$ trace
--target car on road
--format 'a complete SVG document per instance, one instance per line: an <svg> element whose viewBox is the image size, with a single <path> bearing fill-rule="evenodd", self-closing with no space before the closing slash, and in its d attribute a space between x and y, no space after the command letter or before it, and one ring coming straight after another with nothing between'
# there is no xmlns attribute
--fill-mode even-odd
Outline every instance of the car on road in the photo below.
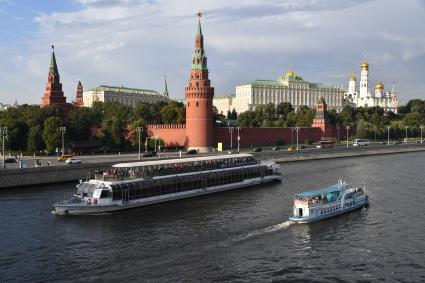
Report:
<svg viewBox="0 0 425 283"><path fill-rule="evenodd" d="M291 151L295 151L295 147L291 146L290 147L289 146L287 150L291 152Z"/></svg>
<svg viewBox="0 0 425 283"><path fill-rule="evenodd" d="M144 153L143 152L143 157L154 157L158 154L157 153L156 151L149 151Z"/></svg>
<svg viewBox="0 0 425 283"><path fill-rule="evenodd" d="M280 147L278 146L276 146L271 149L274 151L279 151L280 149Z"/></svg>
<svg viewBox="0 0 425 283"><path fill-rule="evenodd" d="M13 163L17 162L17 158L15 157L6 157L4 161L4 163Z"/></svg>
<svg viewBox="0 0 425 283"><path fill-rule="evenodd" d="M81 164L82 162L81 160L74 158L70 158L65 161L67 165L68 164Z"/></svg>
<svg viewBox="0 0 425 283"><path fill-rule="evenodd" d="M397 145L403 143L400 141L395 141L393 144Z"/></svg>
<svg viewBox="0 0 425 283"><path fill-rule="evenodd" d="M188 150L185 154L189 155L193 155L198 153L199 152L195 149L190 149L192 150Z"/></svg>
<svg viewBox="0 0 425 283"><path fill-rule="evenodd" d="M57 160L60 161L65 161L71 158L73 158L73 155L68 155L70 154L66 155L67 154L59 156Z"/></svg>
<svg viewBox="0 0 425 283"><path fill-rule="evenodd" d="M261 152L262 150L263 149L259 147L255 147L257 148L252 149L252 152Z"/></svg>
<svg viewBox="0 0 425 283"><path fill-rule="evenodd" d="M303 146L299 146L298 149L305 149L307 147Z"/></svg>

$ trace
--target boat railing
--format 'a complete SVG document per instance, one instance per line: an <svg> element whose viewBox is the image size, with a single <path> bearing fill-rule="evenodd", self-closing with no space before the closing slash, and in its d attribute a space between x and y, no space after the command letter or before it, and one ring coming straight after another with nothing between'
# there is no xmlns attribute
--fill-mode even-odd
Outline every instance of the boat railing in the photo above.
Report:
<svg viewBox="0 0 425 283"><path fill-rule="evenodd" d="M104 181L116 181L129 180L137 178L146 178L158 176L179 174L192 172L205 171L217 169L223 169L257 164L257 161L249 161L245 162L241 162L229 164L217 164L194 166L181 167L167 168L160 168L153 170L140 171L134 170L123 170L116 172L109 172L112 170L106 170L99 173L95 173L95 180Z"/></svg>

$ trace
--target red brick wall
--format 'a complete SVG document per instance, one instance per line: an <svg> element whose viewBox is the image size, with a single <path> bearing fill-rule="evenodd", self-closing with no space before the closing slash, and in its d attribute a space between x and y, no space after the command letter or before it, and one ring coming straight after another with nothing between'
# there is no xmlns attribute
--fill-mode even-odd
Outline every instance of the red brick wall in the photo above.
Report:
<svg viewBox="0 0 425 283"><path fill-rule="evenodd" d="M241 140L240 141L240 146L244 147L268 145L274 145L278 139L283 139L287 145L291 144L291 128L242 128L240 131ZM164 141L166 146L187 146L186 129L184 124L177 125L148 125L148 135L150 136L157 135ZM321 128L301 128L299 132L299 143L303 143L307 139L313 140L315 142L320 141L322 134L323 136ZM217 147L217 142L222 142L224 148L230 148L230 134L227 128L214 128L214 142L213 147ZM337 136L337 132L334 127L330 127L326 130L327 138ZM233 133L233 148L237 149L237 132L236 129ZM344 140L346 137L346 130L342 128L340 130L340 140ZM296 133L294 129L293 136L293 142L296 143ZM350 129L350 131L350 137L352 134Z"/></svg>
<svg viewBox="0 0 425 283"><path fill-rule="evenodd" d="M186 137L186 128L184 124L168 124L164 125L149 125L147 130L149 136L159 136L164 142L166 146L186 146L187 142Z"/></svg>

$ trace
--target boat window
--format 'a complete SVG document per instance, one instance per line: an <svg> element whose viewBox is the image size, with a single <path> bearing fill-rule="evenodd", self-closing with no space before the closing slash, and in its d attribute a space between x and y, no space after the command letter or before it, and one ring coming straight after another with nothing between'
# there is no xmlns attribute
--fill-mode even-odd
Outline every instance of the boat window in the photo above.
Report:
<svg viewBox="0 0 425 283"><path fill-rule="evenodd" d="M101 198L108 198L109 196L109 190L102 190L100 197Z"/></svg>

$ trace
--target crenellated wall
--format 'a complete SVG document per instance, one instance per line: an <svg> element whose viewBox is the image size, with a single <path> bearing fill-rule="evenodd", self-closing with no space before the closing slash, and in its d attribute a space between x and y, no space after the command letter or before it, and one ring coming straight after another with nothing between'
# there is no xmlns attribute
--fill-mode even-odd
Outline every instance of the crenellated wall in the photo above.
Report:
<svg viewBox="0 0 425 283"><path fill-rule="evenodd" d="M147 132L149 136L158 136L164 141L165 145L169 147L178 146L187 146L186 129L186 124L160 124L158 125L147 125Z"/></svg>

